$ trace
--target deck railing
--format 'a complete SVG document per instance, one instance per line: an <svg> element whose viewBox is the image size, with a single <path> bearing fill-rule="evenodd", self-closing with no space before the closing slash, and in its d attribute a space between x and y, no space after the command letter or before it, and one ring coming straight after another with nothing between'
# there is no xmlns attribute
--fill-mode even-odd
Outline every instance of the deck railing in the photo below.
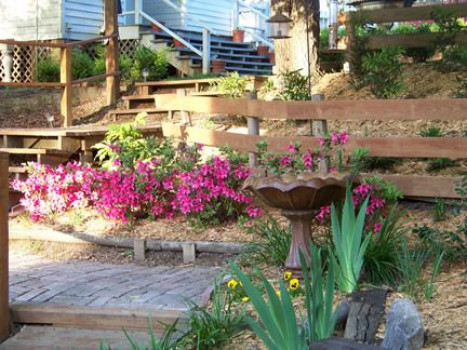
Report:
<svg viewBox="0 0 467 350"><path fill-rule="evenodd" d="M106 24L104 36L81 41L66 43L57 43L30 41L0 40L0 43L4 49L2 53L2 58L4 77L0 82L0 86L27 87L57 87L61 89L60 113L64 120L64 126L71 126L72 122L72 86L75 84L99 80L106 79L107 91L107 104L110 105L117 102L119 95L119 78L120 74L118 64L118 32L117 17L115 1L109 0L105 0L105 22ZM60 82L39 82L35 81L21 82L12 82L9 78L11 77L12 61L4 58L11 54L11 47L15 46L26 47L54 48L60 50ZM106 73L82 79L77 79L73 80L72 73L72 50L82 45L91 44L98 42L106 42Z"/></svg>

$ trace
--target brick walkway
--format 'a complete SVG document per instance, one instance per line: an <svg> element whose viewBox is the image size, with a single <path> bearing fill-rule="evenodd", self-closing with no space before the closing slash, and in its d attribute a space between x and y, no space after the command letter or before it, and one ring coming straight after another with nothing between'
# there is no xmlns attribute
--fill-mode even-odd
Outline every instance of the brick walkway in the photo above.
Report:
<svg viewBox="0 0 467 350"><path fill-rule="evenodd" d="M75 261L55 261L42 258L32 255L21 255L10 251L10 304L20 303L53 304L93 307L121 307L131 309L159 309L186 310L185 298L189 298L200 304L203 292L213 283L214 277L220 273L220 268L188 268L147 267L130 264L122 265L105 264L97 262Z"/></svg>

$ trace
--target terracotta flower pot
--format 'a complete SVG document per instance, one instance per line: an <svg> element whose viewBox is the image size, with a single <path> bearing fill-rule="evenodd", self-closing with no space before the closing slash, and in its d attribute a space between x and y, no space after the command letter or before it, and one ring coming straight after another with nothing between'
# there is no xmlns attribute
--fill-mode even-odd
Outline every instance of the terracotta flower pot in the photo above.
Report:
<svg viewBox="0 0 467 350"><path fill-rule="evenodd" d="M151 23L151 28L153 32L161 32L163 31L160 27L153 23ZM161 24L165 26L165 22L161 21L160 22Z"/></svg>
<svg viewBox="0 0 467 350"><path fill-rule="evenodd" d="M258 45L257 48L257 54L261 56L268 56L269 52L269 47L264 45Z"/></svg>
<svg viewBox="0 0 467 350"><path fill-rule="evenodd" d="M292 229L292 241L288 257L285 263L285 268L293 272L294 276L302 276L299 255L301 250L309 265L311 261L310 242L311 244L311 221L317 213L320 207L328 205L345 197L347 181L350 175L341 173L319 174L321 173L305 173L297 175L287 174L280 176L262 176L258 177L252 176L247 179L244 184L244 188L250 190L259 198L268 205L282 210L282 214L290 220Z"/></svg>
<svg viewBox="0 0 467 350"><path fill-rule="evenodd" d="M183 43L178 40L174 38L173 41L174 47L176 47L181 48L185 46Z"/></svg>
<svg viewBox="0 0 467 350"><path fill-rule="evenodd" d="M215 73L224 73L226 68L226 62L222 60L212 60L211 64L212 66L212 72Z"/></svg>
<svg viewBox="0 0 467 350"><path fill-rule="evenodd" d="M244 30L236 29L234 29L232 33L232 40L235 42L243 42L244 40Z"/></svg>
<svg viewBox="0 0 467 350"><path fill-rule="evenodd" d="M269 58L269 60L271 64L275 64L276 63L275 56L275 52L268 52L268 54L267 54Z"/></svg>

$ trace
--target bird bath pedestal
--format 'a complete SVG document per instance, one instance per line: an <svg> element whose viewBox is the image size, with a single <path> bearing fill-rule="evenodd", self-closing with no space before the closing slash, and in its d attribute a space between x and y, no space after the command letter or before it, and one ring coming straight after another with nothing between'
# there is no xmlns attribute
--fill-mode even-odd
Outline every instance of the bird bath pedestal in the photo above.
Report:
<svg viewBox="0 0 467 350"><path fill-rule="evenodd" d="M292 272L294 276L301 277L301 266L299 256L301 250L309 267L311 260L310 248L311 238L311 221L321 206L328 205L345 197L348 174L338 173L325 174L313 173L304 173L297 175L290 174L267 176L252 176L245 181L244 188L252 191L258 197L268 205L275 208L281 209L282 214L290 220L292 230L292 239L289 254L284 267Z"/></svg>

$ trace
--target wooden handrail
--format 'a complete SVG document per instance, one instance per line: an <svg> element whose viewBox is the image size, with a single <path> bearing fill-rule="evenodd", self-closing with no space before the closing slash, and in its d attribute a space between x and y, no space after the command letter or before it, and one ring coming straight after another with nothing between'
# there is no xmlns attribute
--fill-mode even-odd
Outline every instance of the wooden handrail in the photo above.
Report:
<svg viewBox="0 0 467 350"><path fill-rule="evenodd" d="M98 37L92 38L90 39L73 42L67 43L66 46L72 48L96 42L102 41L113 38L118 37L118 33L112 33L114 34Z"/></svg>
<svg viewBox="0 0 467 350"><path fill-rule="evenodd" d="M8 222L9 200L9 172L8 174L9 159L8 154L0 152L0 342L8 338L10 333L9 306L9 281L8 274L9 270L8 263Z"/></svg>
<svg viewBox="0 0 467 350"><path fill-rule="evenodd" d="M61 87L65 86L65 84L60 82L0 82L0 86L24 87Z"/></svg>
<svg viewBox="0 0 467 350"><path fill-rule="evenodd" d="M43 47L58 48L62 48L66 47L67 44L63 43L49 43L33 41L26 41L6 40L1 40L0 38L0 44L5 44L21 46L28 46Z"/></svg>
<svg viewBox="0 0 467 350"><path fill-rule="evenodd" d="M93 81L97 80L104 79L110 76L120 76L121 72L120 71L116 71L111 73L106 74L106 73L98 75L80 79L74 80L70 83L72 84L76 84Z"/></svg>

